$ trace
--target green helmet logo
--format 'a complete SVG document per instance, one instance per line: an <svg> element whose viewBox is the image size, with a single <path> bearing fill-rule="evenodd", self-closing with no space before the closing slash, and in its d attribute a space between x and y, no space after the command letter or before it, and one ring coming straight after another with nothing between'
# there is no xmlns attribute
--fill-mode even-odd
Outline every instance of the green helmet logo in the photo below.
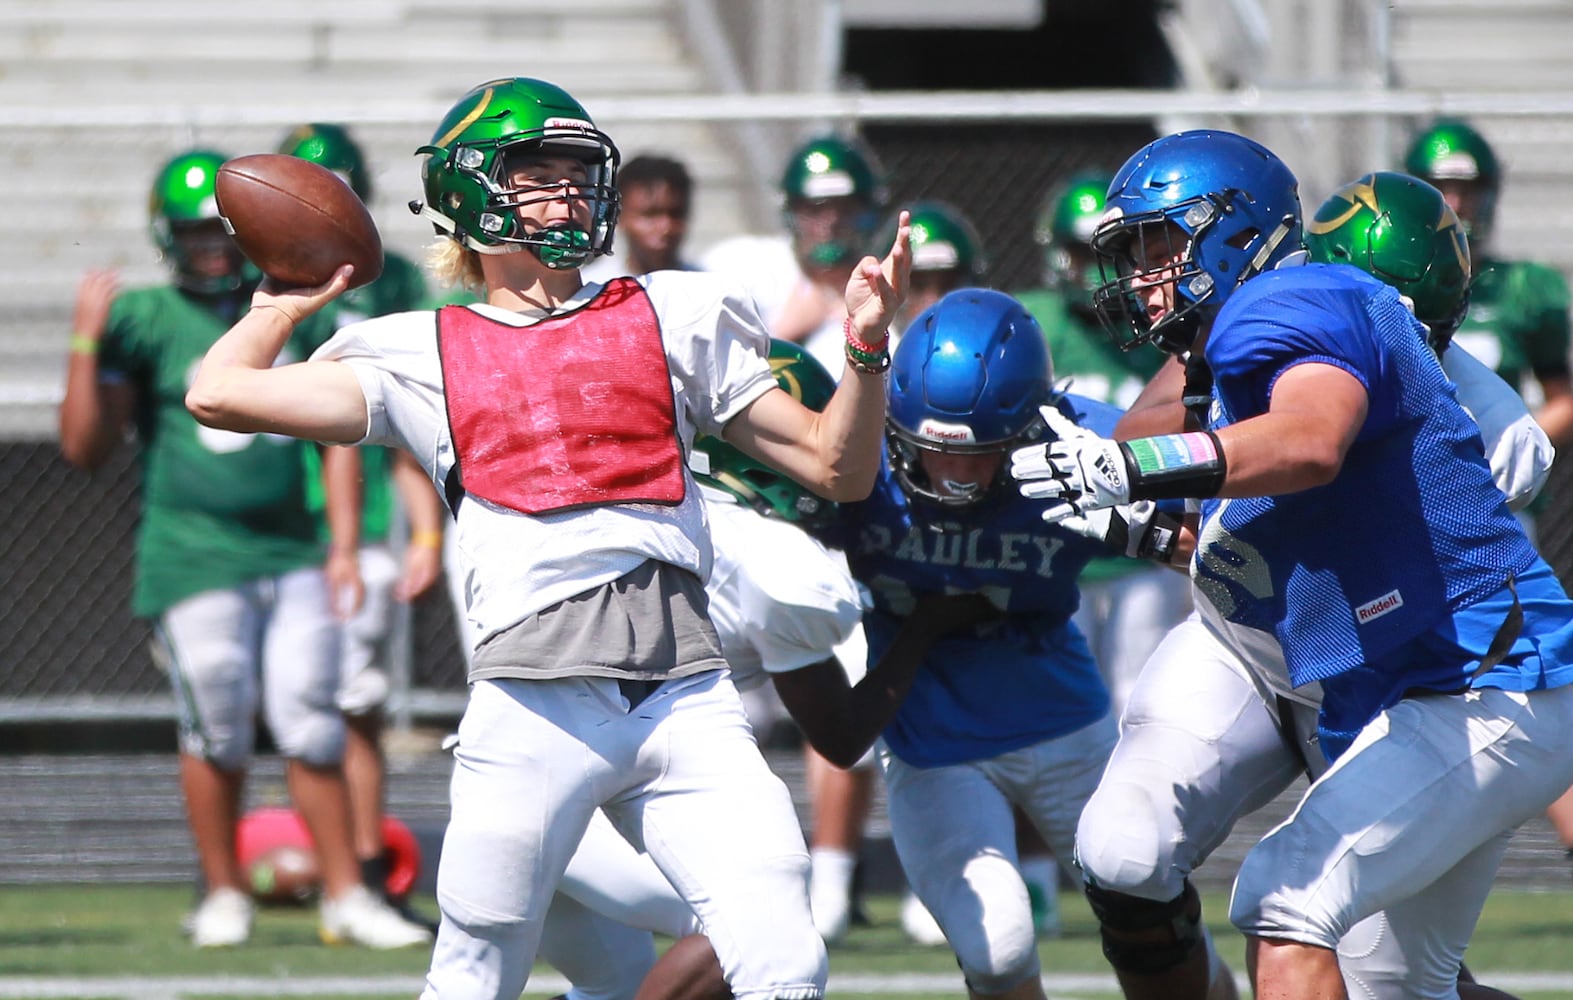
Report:
<svg viewBox="0 0 1573 1000"><path fill-rule="evenodd" d="M333 171L343 177L363 202L369 202L372 195L370 178L365 159L361 150L344 127L335 124L311 123L297 126L280 143L277 152L308 160Z"/></svg>
<svg viewBox="0 0 1573 1000"><path fill-rule="evenodd" d="M1413 303L1416 316L1430 328L1432 347L1443 351L1467 310L1471 266L1469 246L1459 219L1436 188L1417 178L1397 172L1376 172L1349 183L1326 200L1306 226L1306 245L1312 261L1352 264L1396 288Z"/></svg>
<svg viewBox="0 0 1573 1000"><path fill-rule="evenodd" d="M691 464L699 481L725 491L762 514L796 523L810 524L827 522L836 510L835 504L814 494L783 473L758 461L721 439L699 434L694 443L694 454ZM768 355L770 366L780 388L810 409L821 412L835 391L835 381L820 363L796 344L773 338Z"/></svg>
<svg viewBox="0 0 1573 1000"><path fill-rule="evenodd" d="M1478 131L1462 121L1445 119L1436 122L1415 137L1405 157L1404 168L1407 173L1436 185L1442 182L1460 181L1479 185L1479 199L1474 219L1464 220L1467 234L1478 244L1483 244L1492 225L1502 176L1500 165L1490 145Z"/></svg>
<svg viewBox="0 0 1573 1000"><path fill-rule="evenodd" d="M832 237L807 248L807 259L820 266L831 266L844 262L858 252L873 230L886 197L884 181L871 153L854 142L833 135L811 140L800 146L790 157L779 185L787 229L797 235L798 225L792 210L794 204L836 198L850 198L862 203L866 210L855 218L854 239L846 240Z"/></svg>
<svg viewBox="0 0 1573 1000"><path fill-rule="evenodd" d="M430 143L416 151L427 158L422 170L425 204L415 203L410 207L445 233L480 253L497 254L528 249L551 268L576 269L592 256L610 252L619 206L614 176L621 156L609 137L596 129L584 108L560 87L527 77L493 80L471 90L444 116ZM579 193L590 205L590 228L550 228L530 230L518 219L518 207L565 197L568 187L558 184L512 189L504 160L518 153L570 157L585 162L589 176Z"/></svg>
<svg viewBox="0 0 1573 1000"><path fill-rule="evenodd" d="M220 219L215 193L216 175L228 156L211 150L197 149L178 154L167 162L156 175L149 197L149 216L151 237L163 260L171 266L178 285L191 291L211 294L236 289L242 284L244 259L236 247L233 273L222 276L201 274L193 267L189 255L177 237L180 230L191 225Z"/></svg>
<svg viewBox="0 0 1573 1000"><path fill-rule="evenodd" d="M1105 207L1107 191L1113 176L1106 173L1080 173L1049 192L1041 208L1034 230L1034 240L1044 249L1045 277L1049 285L1074 298L1077 305L1091 309L1092 293L1103 281L1095 255L1091 252L1090 241Z"/></svg>

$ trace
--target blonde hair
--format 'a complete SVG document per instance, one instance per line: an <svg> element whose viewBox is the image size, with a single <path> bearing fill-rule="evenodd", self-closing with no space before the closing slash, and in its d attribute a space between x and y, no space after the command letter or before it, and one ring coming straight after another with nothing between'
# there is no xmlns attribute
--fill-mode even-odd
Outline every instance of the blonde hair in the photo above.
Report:
<svg viewBox="0 0 1573 1000"><path fill-rule="evenodd" d="M469 248L450 236L442 235L428 248L426 264L436 283L444 287L458 287L475 292L484 293L486 285L479 253Z"/></svg>

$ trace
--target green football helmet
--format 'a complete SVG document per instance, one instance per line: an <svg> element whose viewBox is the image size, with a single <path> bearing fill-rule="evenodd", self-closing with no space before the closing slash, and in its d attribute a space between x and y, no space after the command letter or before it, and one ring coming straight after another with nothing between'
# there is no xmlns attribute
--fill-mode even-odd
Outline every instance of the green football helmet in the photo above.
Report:
<svg viewBox="0 0 1573 1000"><path fill-rule="evenodd" d="M1439 354L1445 349L1467 310L1471 272L1470 249L1460 221L1436 187L1404 173L1385 171L1365 175L1331 195L1306 224L1305 244L1313 262L1353 264L1397 289L1413 303L1415 314L1430 330L1429 342Z"/></svg>
<svg viewBox="0 0 1573 1000"><path fill-rule="evenodd" d="M466 246L486 255L529 250L548 266L557 269L577 269L593 256L610 252L619 208L615 174L621 156L609 136L595 128L586 110L564 90L547 82L528 78L504 78L482 84L465 95L444 117L430 142L416 151L427 158L421 172L426 204L412 203L411 209ZM521 206L565 197L566 189L560 183L520 189L509 188L504 159L515 153L574 157L588 167L587 183L580 191L591 206L590 229L550 228L526 232L515 211Z"/></svg>
<svg viewBox="0 0 1573 1000"><path fill-rule="evenodd" d="M1501 168L1492 147L1476 129L1457 119L1441 119L1416 135L1405 157L1404 168L1407 173L1436 185L1449 181L1465 182L1477 188L1477 198L1473 218L1463 220L1466 233L1478 246L1483 246L1492 226L1502 178Z"/></svg>
<svg viewBox="0 0 1573 1000"><path fill-rule="evenodd" d="M229 244L235 266L225 275L202 274L194 267L189 250L182 240L182 230L201 224L218 222L221 217L216 203L215 186L217 171L229 157L211 150L195 149L176 155L163 165L156 175L149 197L150 233L162 259L169 265L179 286L193 292L212 294L235 290L242 284L244 277L244 258L233 244Z"/></svg>
<svg viewBox="0 0 1573 1000"><path fill-rule="evenodd" d="M1074 305L1091 311L1093 291L1103 283L1096 256L1090 248L1090 241L1105 208L1106 194L1112 179L1109 173L1086 172L1077 174L1050 191L1043 203L1034 230L1034 241L1043 248L1046 283L1066 296Z"/></svg>
<svg viewBox="0 0 1573 1000"><path fill-rule="evenodd" d="M280 143L277 152L308 160L333 171L343 177L361 200L369 203L373 194L369 171L362 150L342 125L324 123L309 123L295 127Z"/></svg>
<svg viewBox="0 0 1573 1000"><path fill-rule="evenodd" d="M833 236L807 249L807 258L823 266L832 266L852 257L868 239L878 222L878 215L886 200L885 182L872 153L856 142L835 136L823 136L804 143L791 154L779 185L786 228L796 236L799 228L793 207L804 203L836 198L853 198L866 208L853 219L853 239L843 239Z"/></svg>
<svg viewBox="0 0 1573 1000"><path fill-rule="evenodd" d="M719 438L700 434L694 441L694 453L690 463L698 481L726 491L764 515L800 524L815 524L827 522L837 509L834 502L819 497L783 473L753 458ZM836 388L835 380L817 360L796 344L772 338L768 355L770 367L780 387L809 409L820 411L827 405Z"/></svg>
<svg viewBox="0 0 1573 1000"><path fill-rule="evenodd" d="M962 276L961 285L981 284L987 265L980 236L970 221L954 206L938 201L917 202L909 207L911 233L912 271L958 271ZM886 221L872 243L870 252L882 256L894 242L899 216L893 216Z"/></svg>

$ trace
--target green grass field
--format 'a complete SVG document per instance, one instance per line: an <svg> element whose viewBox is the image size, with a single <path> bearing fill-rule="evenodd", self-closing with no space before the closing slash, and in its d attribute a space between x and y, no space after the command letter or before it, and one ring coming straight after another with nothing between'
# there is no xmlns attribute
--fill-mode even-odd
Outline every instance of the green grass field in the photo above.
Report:
<svg viewBox="0 0 1573 1000"><path fill-rule="evenodd" d="M292 996L408 1000L417 994L428 959L424 949L384 954L351 948L326 948L316 941L314 909L270 909L261 911L252 942L242 949L196 952L179 936L179 921L191 900L188 886L164 885L120 887L58 886L0 888L0 1000L25 997L146 1000ZM1493 894L1467 958L1479 978L1527 1000L1573 999L1573 886L1566 892ZM855 928L848 940L831 951L831 992L838 998L923 998L961 995L960 977L948 951L911 946L900 931L895 897L877 897L870 901L874 926ZM1063 936L1040 944L1049 996L1099 998L1117 996L1099 949L1093 919L1079 896L1062 896ZM1243 971L1243 942L1221 919L1226 900L1213 894L1205 902L1216 938L1235 971ZM542 967L527 996L546 997L562 988L561 980ZM436 912L430 898L416 901L428 912Z"/></svg>

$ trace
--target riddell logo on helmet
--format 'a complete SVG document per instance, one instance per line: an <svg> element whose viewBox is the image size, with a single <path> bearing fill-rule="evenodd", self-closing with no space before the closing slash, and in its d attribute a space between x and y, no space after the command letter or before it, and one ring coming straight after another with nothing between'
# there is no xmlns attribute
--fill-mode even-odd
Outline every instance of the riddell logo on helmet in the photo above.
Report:
<svg viewBox="0 0 1573 1000"><path fill-rule="evenodd" d="M593 128L590 122L580 119L561 117L547 118L544 124L544 128L569 128L589 130Z"/></svg>
<svg viewBox="0 0 1573 1000"><path fill-rule="evenodd" d="M976 438L971 428L966 425L945 423L926 418L920 425L917 431L918 436L931 441L950 444L976 444Z"/></svg>

